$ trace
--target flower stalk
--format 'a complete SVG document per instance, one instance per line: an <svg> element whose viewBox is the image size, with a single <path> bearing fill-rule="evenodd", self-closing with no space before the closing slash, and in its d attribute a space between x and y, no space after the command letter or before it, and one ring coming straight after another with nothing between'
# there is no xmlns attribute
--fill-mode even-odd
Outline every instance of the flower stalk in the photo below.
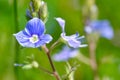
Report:
<svg viewBox="0 0 120 80"><path fill-rule="evenodd" d="M40 66L38 68L43 71L49 74L54 74L52 72Z"/></svg>
<svg viewBox="0 0 120 80"><path fill-rule="evenodd" d="M56 79L57 80L61 80L59 75L55 68L55 67L52 60L50 54L51 52L46 46L45 44L44 46L42 46L43 49L47 55L49 61L53 72L53 74Z"/></svg>
<svg viewBox="0 0 120 80"><path fill-rule="evenodd" d="M96 59L96 48L97 42L99 37L97 37L93 34L87 34L87 38L88 42L89 46L88 44L89 49L90 59L89 58L90 65L92 69L94 78L94 80L99 80L98 71L98 67ZM98 15L98 11L97 7L95 3L95 0L86 0L86 3L85 8L83 12L83 14L85 21L85 27L89 26L89 21L94 20L96 20Z"/></svg>
<svg viewBox="0 0 120 80"><path fill-rule="evenodd" d="M96 52L95 54L96 48L96 43L94 41L90 41L89 43L89 47L90 59L90 65L93 71L94 76L94 80L99 80L98 71L98 67L96 59Z"/></svg>

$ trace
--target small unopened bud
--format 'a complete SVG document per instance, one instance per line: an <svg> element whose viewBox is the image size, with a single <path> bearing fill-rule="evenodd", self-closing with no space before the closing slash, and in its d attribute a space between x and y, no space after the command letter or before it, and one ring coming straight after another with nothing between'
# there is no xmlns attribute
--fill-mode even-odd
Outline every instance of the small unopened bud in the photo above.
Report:
<svg viewBox="0 0 120 80"><path fill-rule="evenodd" d="M38 68L39 66L39 65L35 60L34 62L33 60L32 65L34 68Z"/></svg>
<svg viewBox="0 0 120 80"><path fill-rule="evenodd" d="M48 14L47 4L43 1L41 3L39 16L40 16L41 19L45 22L47 20Z"/></svg>
<svg viewBox="0 0 120 80"><path fill-rule="evenodd" d="M32 68L32 65L30 64L26 64L28 65L24 65L22 68L22 69L26 69L27 70Z"/></svg>
<svg viewBox="0 0 120 80"><path fill-rule="evenodd" d="M32 0L32 5L34 9L35 12L38 12L40 8L41 4L41 0Z"/></svg>
<svg viewBox="0 0 120 80"><path fill-rule="evenodd" d="M35 17L37 17L37 13L36 12L32 12L32 16Z"/></svg>
<svg viewBox="0 0 120 80"><path fill-rule="evenodd" d="M32 15L30 11L31 10L26 10L26 16L27 20L28 20L32 19Z"/></svg>
<svg viewBox="0 0 120 80"><path fill-rule="evenodd" d="M90 9L91 13L91 19L93 19L93 20L97 19L98 13L98 9L96 5L94 5L96 4L92 5Z"/></svg>
<svg viewBox="0 0 120 80"><path fill-rule="evenodd" d="M35 11L34 10L33 4L34 3L30 2L29 7L29 9L31 13Z"/></svg>

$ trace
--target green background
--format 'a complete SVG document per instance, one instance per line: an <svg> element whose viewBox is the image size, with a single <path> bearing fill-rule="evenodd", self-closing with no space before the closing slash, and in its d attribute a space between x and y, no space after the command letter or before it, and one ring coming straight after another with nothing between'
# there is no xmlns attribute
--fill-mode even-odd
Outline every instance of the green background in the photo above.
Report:
<svg viewBox="0 0 120 80"><path fill-rule="evenodd" d="M39 51L38 49L28 48L20 49L20 53L18 55L16 52L15 42L16 42L15 38L13 37L13 33L15 33L15 24L14 17L15 19L13 0L0 0L0 80L55 80L54 77L49 75L42 71L37 69L23 70L22 68L18 67L17 68L18 72L15 71L16 67L15 69L14 65L16 57L19 63L24 63L25 59L26 61L26 56L31 56L29 55L34 54L35 58L35 60L39 62L40 65L45 67L46 68L51 70L47 57L44 53ZM109 20L114 30L114 37L112 40L108 40L104 38L100 38L100 39L97 45L96 55L97 59L98 67L98 72L101 79L102 80L120 80L120 0L96 0L96 3L98 7L99 13L99 17L97 18L101 20L105 19ZM66 21L66 30L67 34L72 34L78 31L81 35L84 35L84 28L82 16L82 9L81 11L84 1L85 0L46 0L44 1L48 3L49 16L48 20L46 24L47 31L46 32L51 34L52 35L54 39L51 43L51 44L60 37L59 36L61 32L61 30L54 18L57 17L61 17L65 19ZM25 29L24 28L27 21L25 16L26 10L27 9L29 4L29 0L17 0L18 6L18 23L19 30ZM90 67L80 62L79 61L80 66L75 73L75 80L93 80L93 75L92 71ZM65 74L65 62L54 62L55 65L60 75ZM89 57L88 50L88 48L82 48L80 49L85 56ZM53 52L53 53L59 50L58 46ZM71 59L70 62L71 63L77 59Z"/></svg>

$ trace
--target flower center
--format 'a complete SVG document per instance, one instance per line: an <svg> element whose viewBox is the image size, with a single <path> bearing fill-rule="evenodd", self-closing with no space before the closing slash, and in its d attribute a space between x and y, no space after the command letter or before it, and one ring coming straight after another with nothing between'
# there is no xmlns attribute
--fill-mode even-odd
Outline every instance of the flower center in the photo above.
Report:
<svg viewBox="0 0 120 80"><path fill-rule="evenodd" d="M39 41L38 35L33 34L32 37L29 38L30 42L35 43Z"/></svg>

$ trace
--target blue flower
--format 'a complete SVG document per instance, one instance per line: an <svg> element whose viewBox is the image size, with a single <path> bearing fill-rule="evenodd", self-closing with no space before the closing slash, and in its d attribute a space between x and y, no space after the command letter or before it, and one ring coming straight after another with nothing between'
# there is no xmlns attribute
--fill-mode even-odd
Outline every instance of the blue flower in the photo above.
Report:
<svg viewBox="0 0 120 80"><path fill-rule="evenodd" d="M25 29L15 34L14 35L21 46L26 47L33 47L34 48L39 47L45 44L50 42L52 39L52 37L48 34L44 34L45 30L45 26L43 22L41 22L43 21L37 18L32 18L34 19L29 20L27 24L26 25Z"/></svg>
<svg viewBox="0 0 120 80"><path fill-rule="evenodd" d="M79 52L79 50L74 48L70 48L66 46L64 47L63 47L62 51L54 55L53 54L53 59L56 61L65 61L69 59L70 58L74 58L76 55L77 57L77 55Z"/></svg>
<svg viewBox="0 0 120 80"><path fill-rule="evenodd" d="M94 20L96 21L92 21L87 24L89 25L85 27L85 29L86 33L90 34L96 32L100 34L100 36L104 37L108 39L112 39L114 35L113 29L112 28L110 24L107 20L100 20L102 21L98 20Z"/></svg>
<svg viewBox="0 0 120 80"><path fill-rule="evenodd" d="M69 36L66 36L65 29L65 21L61 18L56 18L57 23L58 22L62 29L62 31L61 35L62 39L66 41L69 46L75 48L82 47L86 47L88 45L84 44L83 43L82 45L80 40L85 37L83 36L79 37L79 33L74 34Z"/></svg>

